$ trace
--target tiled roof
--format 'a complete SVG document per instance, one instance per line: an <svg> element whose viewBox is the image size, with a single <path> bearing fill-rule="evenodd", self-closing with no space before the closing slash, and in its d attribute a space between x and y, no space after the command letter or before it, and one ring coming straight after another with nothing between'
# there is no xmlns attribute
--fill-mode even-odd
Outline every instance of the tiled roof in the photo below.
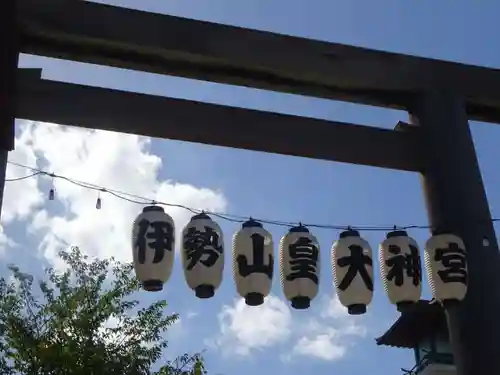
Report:
<svg viewBox="0 0 500 375"><path fill-rule="evenodd" d="M421 300L403 312L396 322L380 337L376 339L377 345L383 345L404 348L415 348L420 341L424 338L429 337L436 333L447 334L446 317L442 306L434 301Z"/></svg>

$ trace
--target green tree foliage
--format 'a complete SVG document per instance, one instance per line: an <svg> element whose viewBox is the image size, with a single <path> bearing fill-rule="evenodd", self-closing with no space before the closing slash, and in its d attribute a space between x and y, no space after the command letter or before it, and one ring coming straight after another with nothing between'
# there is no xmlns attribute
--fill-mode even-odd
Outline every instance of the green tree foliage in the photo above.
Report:
<svg viewBox="0 0 500 375"><path fill-rule="evenodd" d="M57 272L53 269L46 270L46 279L36 282L32 276L22 272L15 266L10 266L11 276L7 278L0 278L0 374L5 375L200 375L206 374L201 354L185 355L169 361L163 358L167 343L163 338L163 333L178 319L177 315L164 315L166 301L162 300L142 308L133 296L141 288L133 272L132 265L120 263L114 259L90 261L77 247L68 252L60 252L60 258L68 265L66 272ZM105 327L110 319L118 322L117 327Z"/></svg>

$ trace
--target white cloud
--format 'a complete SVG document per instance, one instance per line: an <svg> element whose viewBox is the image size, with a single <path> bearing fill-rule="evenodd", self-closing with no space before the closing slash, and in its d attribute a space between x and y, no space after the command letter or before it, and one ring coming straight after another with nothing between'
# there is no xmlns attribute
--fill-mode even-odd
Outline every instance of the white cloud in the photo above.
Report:
<svg viewBox="0 0 500 375"><path fill-rule="evenodd" d="M27 165L37 165L43 169L63 176L161 201L207 210L224 211L226 207L226 200L220 192L159 178L162 159L149 151L150 139L142 137L103 131L88 130L51 124L39 124L31 122L23 122L16 140L16 150L9 155L9 159ZM40 253L56 266L63 266L58 263L57 253L69 245L78 245L84 253L102 258L112 256L122 261L131 261L131 254L129 247L131 224L134 218L141 210L140 206L117 198L105 193L101 194L102 210L95 209L98 192L82 188L61 179L53 180L57 199L41 207L49 187L44 192L40 190L41 179L28 179L24 181L7 184L4 212L4 221L26 218L31 215L30 231L44 234L39 249ZM180 208L165 208L174 219L179 232L193 214ZM24 174L28 172L9 165L9 176ZM44 175L44 185L51 184L52 180Z"/></svg>
<svg viewBox="0 0 500 375"><path fill-rule="evenodd" d="M341 306L336 297L333 297L328 303L327 308L324 312L331 312L330 307L335 305L334 316L327 314L320 314L320 317L313 317L300 337L293 348L292 352L297 355L312 357L328 361L334 361L343 358L347 353L347 349L355 344L355 338L365 337L366 333L366 328L360 322L363 318L359 316L351 316L347 314L339 314L342 310L336 307L337 303ZM320 319L321 315L323 315L324 319Z"/></svg>
<svg viewBox="0 0 500 375"><path fill-rule="evenodd" d="M348 313L347 308L342 305L336 295L332 296L334 297L329 297L323 298L323 301L326 306L326 308L322 310L321 315L322 319L323 318L344 319L350 317L351 317ZM352 316L354 320L357 316Z"/></svg>
<svg viewBox="0 0 500 375"><path fill-rule="evenodd" d="M243 356L247 356L254 351L273 346L283 341L290 335L291 329L291 312L287 305L277 297L270 295L266 299L263 305L255 307L250 307L246 305L243 299L236 299L233 305L224 305L218 316L220 325L220 335L215 339L214 345L220 348L227 354L235 354Z"/></svg>
<svg viewBox="0 0 500 375"><path fill-rule="evenodd" d="M0 254L3 254L7 248L11 248L15 246L17 246L17 244L5 234L4 229L2 225L0 225Z"/></svg>
<svg viewBox="0 0 500 375"><path fill-rule="evenodd" d="M293 352L300 355L314 357L329 361L337 360L343 357L346 353L346 348L339 340L338 336L338 331L327 326L324 331L312 337L302 336L293 348Z"/></svg>
<svg viewBox="0 0 500 375"><path fill-rule="evenodd" d="M269 296L261 307L247 307L242 299L236 299L233 305L223 307L219 315L220 331L216 339L209 343L221 350L226 354L235 354L243 356L248 356L259 350L283 344L287 346L281 357L283 361L291 361L298 356L305 356L322 360L333 361L343 358L358 339L366 336L366 329L363 323L363 317L349 316L336 297L328 298L324 297L319 303L325 307L318 313L307 312L307 315L292 313L286 302L274 296Z"/></svg>
<svg viewBox="0 0 500 375"><path fill-rule="evenodd" d="M19 181L11 182L6 182L4 193L2 207L2 222L7 224L15 220L24 220L38 207L42 204L44 199L42 194L38 187L38 179L34 178L30 178ZM28 133L23 132L16 139L16 145L15 150L9 153L8 160L25 165L35 165L37 159L32 146L31 138ZM29 170L12 165L8 165L6 173L6 179L17 179L34 173Z"/></svg>
<svg viewBox="0 0 500 375"><path fill-rule="evenodd" d="M42 204L43 198L37 186L38 180L34 178L28 178L17 181L7 182L4 189L1 214L0 235L0 254L4 252L6 248L15 246L15 242L5 234L5 225L17 220L24 220L31 214L33 210ZM8 160L23 164L35 165L36 157L25 134L21 134L17 139L18 145L14 151L9 152ZM32 173L29 170L9 165L6 172L6 179L11 180L20 179Z"/></svg>

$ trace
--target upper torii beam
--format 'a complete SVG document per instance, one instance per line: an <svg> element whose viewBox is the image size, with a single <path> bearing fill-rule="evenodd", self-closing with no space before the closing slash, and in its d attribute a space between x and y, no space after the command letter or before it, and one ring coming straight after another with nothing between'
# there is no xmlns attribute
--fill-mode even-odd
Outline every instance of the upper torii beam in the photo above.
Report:
<svg viewBox="0 0 500 375"><path fill-rule="evenodd" d="M241 28L83 1L53 0L18 0L22 35L21 51L26 53L144 71L223 83L398 109L407 110L417 93L437 88L450 90L466 98L467 112L471 119L490 122L500 122L500 70L416 57Z"/></svg>

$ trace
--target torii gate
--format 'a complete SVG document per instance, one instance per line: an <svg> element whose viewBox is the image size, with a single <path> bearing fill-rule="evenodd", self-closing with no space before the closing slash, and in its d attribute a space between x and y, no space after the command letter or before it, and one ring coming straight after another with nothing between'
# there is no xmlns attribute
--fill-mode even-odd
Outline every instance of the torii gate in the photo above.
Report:
<svg viewBox="0 0 500 375"><path fill-rule="evenodd" d="M20 118L158 137L416 172L421 174L430 223L434 229L451 231L462 237L467 247L470 280L468 295L462 305L446 310L459 375L500 374L500 254L468 124L468 119L500 123L500 70L427 59L293 37L138 11L82 1L54 0L3 0L0 5L0 191L3 191L7 153L14 148L14 118ZM409 125L401 122L392 130L285 115L44 80L39 70L16 70L19 52L150 72L405 110L410 113Z"/></svg>

